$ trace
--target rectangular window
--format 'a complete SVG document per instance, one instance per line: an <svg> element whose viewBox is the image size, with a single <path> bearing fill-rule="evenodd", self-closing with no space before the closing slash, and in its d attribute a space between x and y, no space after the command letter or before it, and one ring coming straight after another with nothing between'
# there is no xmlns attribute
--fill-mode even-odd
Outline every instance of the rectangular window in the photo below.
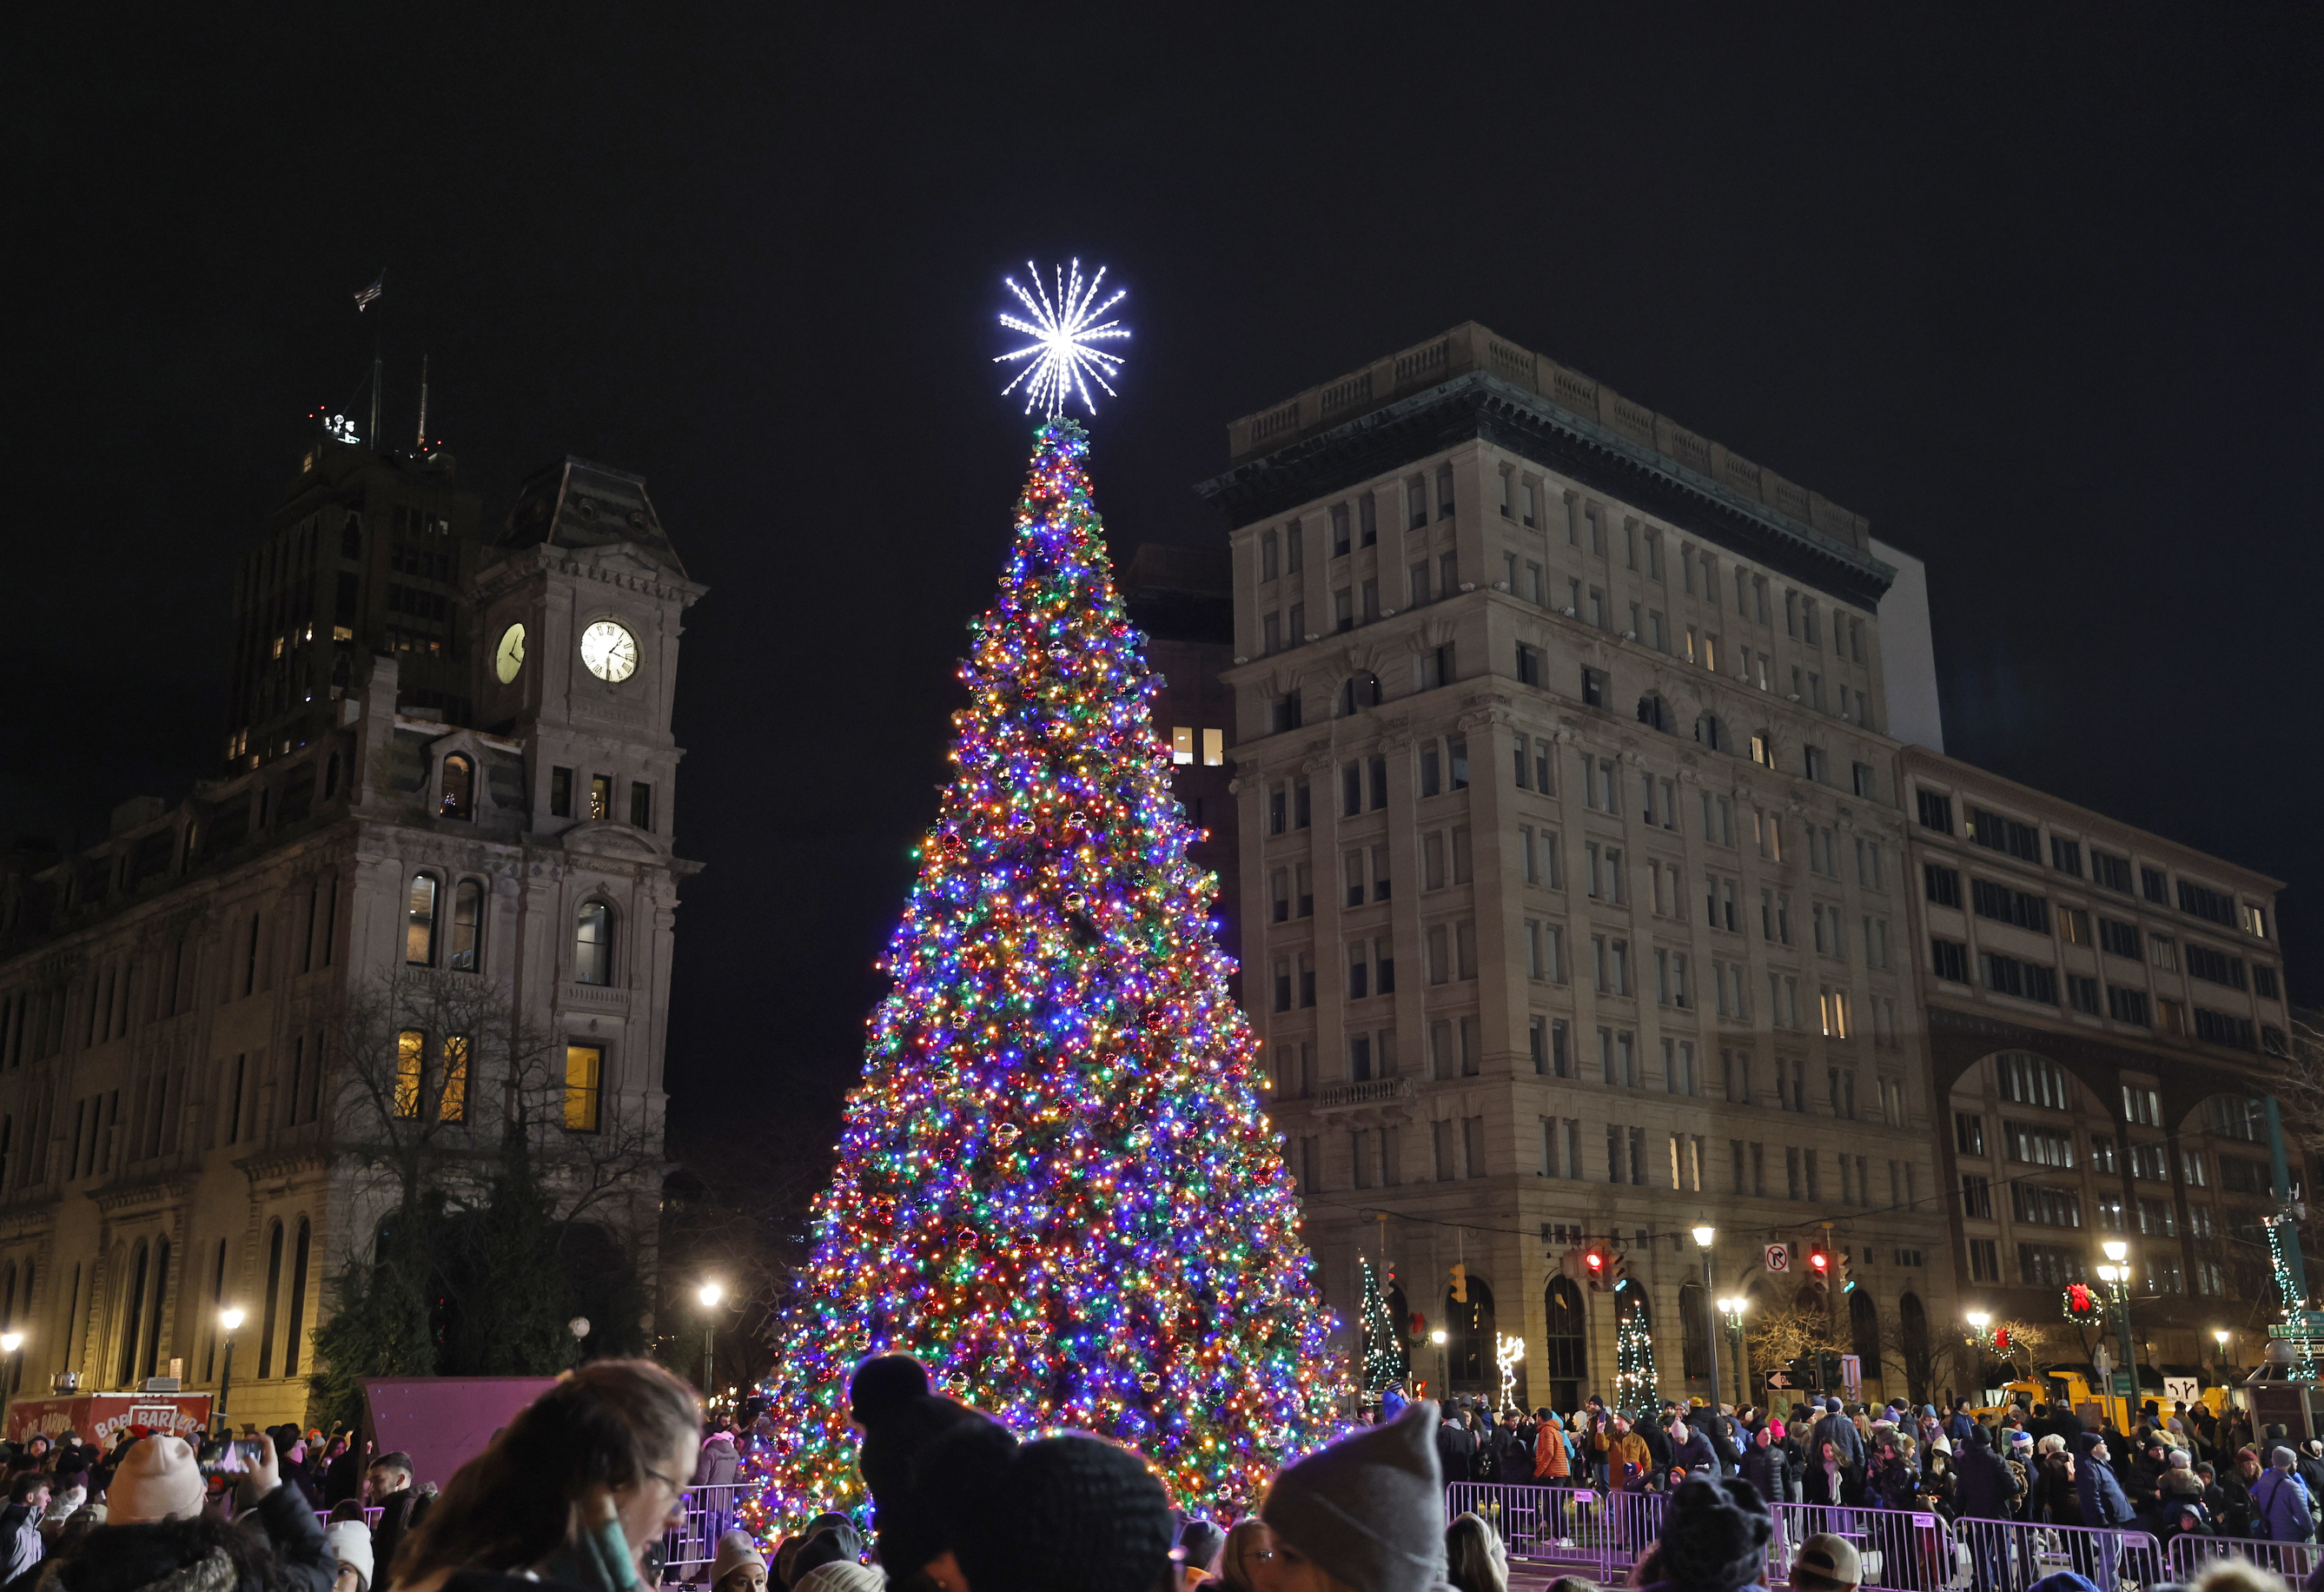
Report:
<svg viewBox="0 0 2324 1592"><path fill-rule="evenodd" d="M652 791L650 783L632 781L629 786L630 806L630 823L634 828L650 832L652 828Z"/></svg>
<svg viewBox="0 0 2324 1592"><path fill-rule="evenodd" d="M572 806L574 771L567 767L552 767L550 771L549 810L552 817L569 818L572 814Z"/></svg>
<svg viewBox="0 0 2324 1592"><path fill-rule="evenodd" d="M1986 1154L1984 1129L1984 1119L1979 1113L1955 1112L1954 1116L1957 1151L1962 1154L1982 1157Z"/></svg>
<svg viewBox="0 0 2324 1592"><path fill-rule="evenodd" d="M1950 798L1924 789L1917 791L1919 822L1923 826L1949 835L1953 832Z"/></svg>
<svg viewBox="0 0 2324 1592"><path fill-rule="evenodd" d="M1990 1178L1983 1174L1961 1173L1960 1180L1963 1213L1966 1217L1990 1220L1993 1214Z"/></svg>
<svg viewBox="0 0 2324 1592"><path fill-rule="evenodd" d="M2101 949L2112 954L2135 959L2143 956L2140 930L2135 925L2102 917L2097 919L2098 939Z"/></svg>
<svg viewBox="0 0 2324 1592"><path fill-rule="evenodd" d="M2107 987L2107 1014L2116 1021L2142 1025L2151 1025L2148 994L2144 991L2109 984Z"/></svg>
<svg viewBox="0 0 2324 1592"><path fill-rule="evenodd" d="M592 1133L600 1131L604 1052L600 1046L568 1043L566 1048L564 1125L568 1131Z"/></svg>
<svg viewBox="0 0 2324 1592"><path fill-rule="evenodd" d="M2096 1015L2100 1010L2099 986L2096 979L2084 976L2069 974L2066 980L2069 1000L2074 1010Z"/></svg>
<svg viewBox="0 0 2324 1592"><path fill-rule="evenodd" d="M1958 984L1968 984L1967 947L1960 943L1940 939L1932 939L1932 970L1938 978Z"/></svg>
<svg viewBox="0 0 2324 1592"><path fill-rule="evenodd" d="M1971 895L1973 909L1978 915L2044 934L2050 931L2049 907L2045 897L2019 891L1987 880L1971 878Z"/></svg>
<svg viewBox="0 0 2324 1592"><path fill-rule="evenodd" d="M2058 1003L2055 969L1991 952L1979 952L1978 962L1985 986L1991 991L2055 1006Z"/></svg>

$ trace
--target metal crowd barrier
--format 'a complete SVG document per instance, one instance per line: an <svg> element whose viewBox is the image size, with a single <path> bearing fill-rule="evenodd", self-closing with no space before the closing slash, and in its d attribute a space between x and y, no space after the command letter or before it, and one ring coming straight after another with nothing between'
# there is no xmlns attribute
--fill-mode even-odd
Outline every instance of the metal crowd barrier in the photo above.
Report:
<svg viewBox="0 0 2324 1592"><path fill-rule="evenodd" d="M668 1580L702 1579L686 1573L706 1566L715 1559L719 1538L738 1523L741 1484L689 1486L682 1499L685 1513L684 1523L666 1535L664 1575Z"/></svg>
<svg viewBox="0 0 2324 1592"><path fill-rule="evenodd" d="M2058 1571L2074 1571L2090 1579L2104 1592L2117 1592L2128 1582L2145 1588L2169 1580L2163 1551L2153 1535L2139 1532L1965 1518L1954 1521L1952 1530L1966 1557L1969 1592L2010 1592Z"/></svg>
<svg viewBox="0 0 2324 1592"><path fill-rule="evenodd" d="M1512 1557L1564 1566L1586 1567L1602 1580L1629 1567L1643 1550L1659 1535L1665 1500L1660 1494L1606 1491L1588 1486L1519 1486L1478 1483L1452 1483L1446 1489L1447 1523L1465 1513L1475 1513L1491 1525Z"/></svg>
<svg viewBox="0 0 2324 1592"><path fill-rule="evenodd" d="M1958 1542L1944 1519L1933 1513L1780 1503L1770 1506L1776 1529L1769 1550L1768 1581L1788 1581L1793 1560L1810 1537L1822 1532L1843 1538L1858 1549L1863 1567L1862 1587L1905 1592L1941 1592L1955 1584L1963 1570Z"/></svg>
<svg viewBox="0 0 2324 1592"><path fill-rule="evenodd" d="M2324 1549L2315 1542L2288 1542L2190 1534L2173 1538L2166 1547L2171 1573L2167 1579L2190 1582L2218 1560L2240 1558L2282 1578L2290 1586L2300 1587L2324 1559Z"/></svg>

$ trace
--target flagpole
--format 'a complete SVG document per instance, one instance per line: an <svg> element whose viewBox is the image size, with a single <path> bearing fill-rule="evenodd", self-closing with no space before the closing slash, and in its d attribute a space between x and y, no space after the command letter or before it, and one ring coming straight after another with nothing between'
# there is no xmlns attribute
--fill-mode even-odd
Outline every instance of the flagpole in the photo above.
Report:
<svg viewBox="0 0 2324 1592"><path fill-rule="evenodd" d="M426 425L429 393L429 356L423 352L423 366L420 392L419 417L417 444L419 454L424 458L427 451Z"/></svg>
<svg viewBox="0 0 2324 1592"><path fill-rule="evenodd" d="M372 398L369 430L367 434L370 443L375 452L384 452L383 440L380 435L381 419L381 391L383 363L375 342L375 353L372 376Z"/></svg>

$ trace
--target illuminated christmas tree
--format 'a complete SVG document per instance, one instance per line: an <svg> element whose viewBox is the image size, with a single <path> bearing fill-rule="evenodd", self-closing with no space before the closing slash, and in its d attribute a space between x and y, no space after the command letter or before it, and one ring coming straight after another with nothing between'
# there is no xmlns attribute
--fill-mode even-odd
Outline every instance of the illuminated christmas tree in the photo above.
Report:
<svg viewBox="0 0 2324 1592"><path fill-rule="evenodd" d="M1616 1407L1624 1411L1646 1410L1654 1402L1658 1384L1652 1335L1642 1318L1643 1310L1618 1311Z"/></svg>
<svg viewBox="0 0 2324 1592"><path fill-rule="evenodd" d="M1286 1458L1328 1440L1345 1386L1324 1347L1329 1325L1299 1234L1295 1189L1254 1088L1256 1042L1229 989L1209 911L1217 880L1187 859L1194 833L1176 805L1148 706L1156 684L1114 588L1084 465L1087 439L1070 419L1041 425L998 599L974 627L949 785L882 968L894 985L872 1018L863 1076L847 1101L835 1179L816 1207L814 1252L766 1384L777 1432L759 1458L762 1489L748 1517L765 1536L862 1498L845 1392L853 1367L868 1354L908 1351L926 1363L939 1388L1022 1432L1070 1427L1113 1438L1144 1453L1182 1502L1252 1506Z"/></svg>
<svg viewBox="0 0 2324 1592"><path fill-rule="evenodd" d="M1397 1321L1381 1291L1379 1280L1370 1259L1360 1259L1362 1275L1360 1321L1363 1341L1363 1392L1372 1395L1402 1384L1407 1369L1402 1325Z"/></svg>

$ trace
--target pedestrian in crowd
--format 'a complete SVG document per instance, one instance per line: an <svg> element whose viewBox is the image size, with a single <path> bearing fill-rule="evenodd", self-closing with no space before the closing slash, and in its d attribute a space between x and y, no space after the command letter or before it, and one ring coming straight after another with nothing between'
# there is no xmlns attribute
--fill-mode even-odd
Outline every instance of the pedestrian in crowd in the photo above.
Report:
<svg viewBox="0 0 2324 1592"><path fill-rule="evenodd" d="M1718 1467L1714 1449L1703 1433L1692 1430L1688 1421L1674 1418L1665 1431L1671 1447L1665 1469L1670 1475L1702 1472L1716 1473Z"/></svg>
<svg viewBox="0 0 2324 1592"><path fill-rule="evenodd" d="M1627 1418L1618 1413L1611 1416L1609 1429L1600 1439L1600 1458L1603 1465L1607 1488L1614 1491L1635 1492L1646 1490L1653 1473L1652 1455L1645 1440L1632 1429Z"/></svg>
<svg viewBox="0 0 2324 1592"><path fill-rule="evenodd" d="M394 1449L374 1459L365 1476L365 1490L371 1504L383 1511L374 1525L374 1547L377 1564L383 1576L395 1571L396 1557L406 1536L420 1524L434 1502L432 1495L414 1488L414 1465L409 1454Z"/></svg>
<svg viewBox="0 0 2324 1592"><path fill-rule="evenodd" d="M1755 1491L1740 1478L1689 1477L1672 1494L1650 1565L1640 1585L1668 1592L1735 1592L1765 1585L1767 1550L1774 1531L1771 1514Z"/></svg>
<svg viewBox="0 0 2324 1592"><path fill-rule="evenodd" d="M1857 1548L1844 1538L1831 1533L1821 1532L1809 1536L1794 1557L1788 1582L1794 1592L1856 1592L1863 1578L1862 1559Z"/></svg>
<svg viewBox="0 0 2324 1592"><path fill-rule="evenodd" d="M1914 1455L1914 1439L1892 1431L1881 1446L1879 1461L1867 1483L1868 1501L1892 1511L1912 1511L1918 1504L1920 1475Z"/></svg>
<svg viewBox="0 0 2324 1592"><path fill-rule="evenodd" d="M158 1433L128 1441L113 1451L105 1524L95 1524L95 1510L78 1512L26 1587L42 1592L328 1592L337 1570L318 1521L296 1488L285 1485L272 1439L264 1435L237 1484L246 1517L238 1523L206 1507L207 1491L194 1449L175 1435ZM72 1524L86 1518L90 1523L76 1533Z"/></svg>
<svg viewBox="0 0 2324 1592"><path fill-rule="evenodd" d="M12 1580L41 1560L46 1549L40 1529L52 1495L49 1478L35 1469L18 1473L9 1486L9 1502L0 1512L0 1585Z"/></svg>
<svg viewBox="0 0 2324 1592"><path fill-rule="evenodd" d="M1505 1548L1495 1530L1480 1516L1471 1511L1456 1518L1445 1531L1444 1546L1448 1582L1455 1592L1508 1592L1508 1564Z"/></svg>
<svg viewBox="0 0 2324 1592"><path fill-rule="evenodd" d="M1443 1486L1430 1430L1435 1418L1434 1407L1422 1401L1394 1425L1367 1429L1295 1462L1274 1479L1259 1512L1276 1538L1277 1592L1428 1592L1439 1583L1443 1553ZM1014 1592L1013 1588L989 1589L971 1574L974 1592Z"/></svg>
<svg viewBox="0 0 2324 1592"><path fill-rule="evenodd" d="M2129 1523L2133 1517L2130 1504L2111 1467L2111 1454L2103 1432L2084 1431L2075 1439L2075 1476L2081 1524L2087 1528L2116 1529Z"/></svg>
<svg viewBox="0 0 2324 1592"><path fill-rule="evenodd" d="M630 1592L640 1585L647 1549L684 1521L680 1500L700 1442L699 1402L687 1384L650 1361L606 1359L590 1362L566 1375L517 1415L484 1452L462 1466L391 1558L381 1541L382 1578L400 1592L526 1592L538 1582L553 1581L595 1592ZM408 1487L409 1459L392 1454L380 1462L401 1459Z"/></svg>
<svg viewBox="0 0 2324 1592"><path fill-rule="evenodd" d="M1255 1514L1243 1517L1229 1529L1225 1546L1221 1558L1217 1585L1222 1592L1274 1592L1276 1551L1271 1530L1261 1517Z"/></svg>
<svg viewBox="0 0 2324 1592"><path fill-rule="evenodd" d="M1188 1521L1180 1529L1174 1554L1177 1563L1176 1585L1181 1592L1188 1592L1216 1576L1225 1544L1225 1532L1210 1520L1198 1518Z"/></svg>
<svg viewBox="0 0 2324 1592"><path fill-rule="evenodd" d="M711 1581L712 1592L766 1592L769 1580L769 1565L748 1533L738 1529L727 1532L719 1539L712 1566Z"/></svg>
<svg viewBox="0 0 2324 1592"><path fill-rule="evenodd" d="M1805 1480L1805 1502L1811 1505L1829 1507L1858 1506L1864 1503L1861 1474L1849 1464L1836 1441L1827 1439L1819 1445L1818 1455L1809 1467Z"/></svg>
<svg viewBox="0 0 2324 1592"><path fill-rule="evenodd" d="M1442 1475L1448 1483L1464 1483L1470 1479L1475 1448L1474 1438L1456 1410L1447 1409L1437 1425L1434 1435L1434 1445Z"/></svg>
<svg viewBox="0 0 2324 1592"><path fill-rule="evenodd" d="M2257 1453L2247 1446L2236 1451L2229 1464L2216 1472L2211 1487L2207 1490L2206 1504L2218 1534L2246 1539L2254 1535L2250 1489L2261 1479L2262 1468Z"/></svg>
<svg viewBox="0 0 2324 1592"><path fill-rule="evenodd" d="M2254 1526L2264 1526L2266 1530L2255 1533L2277 1542L2307 1542L2315 1537L2316 1521L2309 1492L2295 1473L2295 1453L2290 1447L2277 1446L2270 1457L2271 1470L2250 1490Z"/></svg>
<svg viewBox="0 0 2324 1592"><path fill-rule="evenodd" d="M1788 1502L1784 1451L1776 1443L1772 1424L1762 1424L1753 1437L1751 1446L1744 1454L1740 1469L1741 1476L1767 1504Z"/></svg>
<svg viewBox="0 0 2324 1592"><path fill-rule="evenodd" d="M360 1517L351 1520L335 1520L324 1528L325 1541L335 1568L330 1592L370 1592L375 1572L375 1560L372 1532Z"/></svg>

